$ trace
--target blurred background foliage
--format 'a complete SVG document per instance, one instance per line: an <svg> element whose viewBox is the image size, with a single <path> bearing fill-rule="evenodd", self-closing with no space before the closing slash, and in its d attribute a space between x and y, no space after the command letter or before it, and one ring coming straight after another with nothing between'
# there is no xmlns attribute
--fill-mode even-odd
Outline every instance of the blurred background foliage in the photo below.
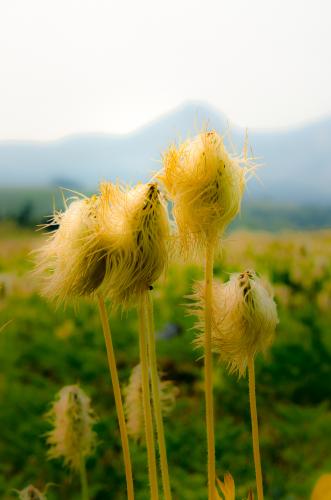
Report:
<svg viewBox="0 0 331 500"><path fill-rule="evenodd" d="M48 498L80 499L78 479L66 470L60 461L47 461L44 434L49 428L43 417L56 393L66 384L79 383L90 396L98 419L96 427L99 443L95 455L87 464L92 499L125 499L125 485L121 450L112 391L100 323L93 301L82 300L66 309L56 308L38 295L37 284L29 272L32 266L31 251L41 243L42 236L28 228L3 223L0 227L0 326L10 321L0 334L0 416L1 438L0 497L5 500L15 498L13 491L32 483L42 490L47 483L55 483L49 488ZM331 231L273 233L237 231L227 235L215 265L215 275L226 280L228 273L246 268L253 268L273 283L280 319L276 341L267 358L257 360L257 396L261 430L261 446L265 481L266 499L299 500L308 499L314 483L321 473L331 471L331 419L330 396L331 364ZM193 281L202 277L199 265L172 263L167 276L154 289L159 369L179 387L179 396L174 410L165 422L169 462L174 499L206 500L206 442L205 438L202 360L192 346L194 336L193 319L185 314L185 297L191 293ZM254 484L254 471L251 443L247 380L228 375L223 366L215 362L215 403L217 472L220 477L229 470L236 480L238 499L243 498ZM111 313L111 322L121 382L125 385L138 358L137 320L135 310L124 313ZM148 498L145 446L131 443L137 500Z"/></svg>
<svg viewBox="0 0 331 500"><path fill-rule="evenodd" d="M232 224L232 229L245 228L256 230L278 231L284 229L307 230L329 228L331 215L331 205L326 203L312 204L295 200L291 203L290 198L281 202L266 198L255 199L249 191L245 196L241 213ZM48 216L53 213L54 208L63 207L63 193L66 198L76 194L67 188L64 180L57 184L63 188L49 187L0 187L0 221L14 220L21 227L33 227L46 221ZM67 186L80 191L81 187L71 184ZM83 189L85 195L91 194L95 191Z"/></svg>

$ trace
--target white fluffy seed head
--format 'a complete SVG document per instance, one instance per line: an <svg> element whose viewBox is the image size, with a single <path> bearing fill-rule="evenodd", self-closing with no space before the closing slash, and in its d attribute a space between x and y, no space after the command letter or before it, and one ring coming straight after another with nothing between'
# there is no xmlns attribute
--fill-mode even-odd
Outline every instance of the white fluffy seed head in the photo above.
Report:
<svg viewBox="0 0 331 500"><path fill-rule="evenodd" d="M50 447L48 451L48 456L50 459L63 458L66 465L75 470L79 470L81 458L85 458L91 455L94 451L96 443L96 435L92 429L95 422L95 418L90 405L90 399L78 385L70 385L62 388L53 404L51 410L45 415L54 428L47 435L47 442Z"/></svg>
<svg viewBox="0 0 331 500"><path fill-rule="evenodd" d="M42 290L46 296L60 302L65 302L75 297L92 294L102 287L104 292L110 297L114 305L126 306L133 302L155 282L164 271L167 264L169 233L169 224L166 206L156 183L140 184L130 190L110 183L102 183L100 187L100 195L82 199L74 199L63 213L56 213L51 224L57 227L48 237L47 241L37 252L37 264L35 273L42 276L43 282Z"/></svg>
<svg viewBox="0 0 331 500"><path fill-rule="evenodd" d="M75 297L92 294L102 283L105 273L105 253L99 241L95 236L96 232L99 199L96 195L90 198L76 199L71 202L65 211L55 214L51 225L58 226L49 236L45 244L36 252L37 264L35 273L42 276L43 282L42 290L46 296L59 302L64 302Z"/></svg>
<svg viewBox="0 0 331 500"><path fill-rule="evenodd" d="M249 270L242 273L232 275L228 282L221 284L215 281L213 282L212 317L212 348L228 366L230 372L238 372L239 376L244 376L248 360L255 357L258 352L265 353L273 340L278 319L276 306L270 288L253 271ZM203 283L198 283L196 288L194 297L197 301L197 306L192 309L198 317L197 327L203 332L195 341L198 346L204 346L204 314L205 300Z"/></svg>
<svg viewBox="0 0 331 500"><path fill-rule="evenodd" d="M166 207L156 183L151 182L147 184L139 184L131 189L124 189L119 186L110 186L104 183L101 187L101 197L105 222L107 220L107 212L112 213L112 231L115 236L112 239L113 252L110 253L104 285L104 289L114 305L126 306L137 301L140 295L148 289L160 276L164 271L167 265L169 230L169 222ZM103 233L108 235L110 230L105 223Z"/></svg>
<svg viewBox="0 0 331 500"><path fill-rule="evenodd" d="M246 159L230 156L226 150L222 137L215 131L201 133L192 140L187 140L178 147L172 145L163 156L163 170L159 176L165 187L174 205L173 211L177 224L183 252L192 252L192 248L198 251L205 247L206 241L211 238L217 239L224 231L227 226L240 211L241 202L245 186L245 174L251 167Z"/></svg>

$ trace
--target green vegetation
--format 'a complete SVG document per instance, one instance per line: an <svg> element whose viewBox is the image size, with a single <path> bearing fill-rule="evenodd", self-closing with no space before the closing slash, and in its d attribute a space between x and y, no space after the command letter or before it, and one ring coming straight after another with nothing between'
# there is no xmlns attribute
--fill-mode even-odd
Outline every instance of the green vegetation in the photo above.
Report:
<svg viewBox="0 0 331 500"><path fill-rule="evenodd" d="M35 234L8 226L0 228L0 325L12 320L0 333L0 416L1 438L0 497L5 500L15 498L13 491L33 482L41 491L47 483L56 483L48 492L49 499L64 498L74 500L80 498L79 480L64 468L61 461L46 461L45 433L50 429L43 417L55 395L64 385L79 383L91 398L99 420L95 427L99 442L95 455L87 463L91 497L97 500L125 498L125 483L119 434L101 327L95 303L83 300L74 306L56 309L37 294L35 280L27 274L31 266L29 252L41 242ZM267 359L258 358L256 367L257 389L266 500L303 500L308 498L314 482L321 474L331 470L331 410L330 406L331 342L329 331L331 320L331 232L291 233L276 236L266 233L232 233L224 244L222 267L216 262L215 274L226 279L225 272L253 268L270 279L274 285L280 320L276 341ZM180 391L175 409L165 421L169 466L175 498L201 500L206 499L206 445L205 441L202 361L192 347L192 319L184 315L184 296L190 294L193 280L201 276L199 266L172 264L167 279L154 289L156 324L159 334L157 344L159 368L178 386ZM236 480L238 498L242 498L255 483L251 442L247 382L226 374L224 367L215 363L216 466L219 477L229 470ZM139 360L136 316L133 311L123 315L111 314L112 327L120 377L123 384L127 383L132 369ZM149 496L145 449L143 445L131 443L137 500L144 500Z"/></svg>

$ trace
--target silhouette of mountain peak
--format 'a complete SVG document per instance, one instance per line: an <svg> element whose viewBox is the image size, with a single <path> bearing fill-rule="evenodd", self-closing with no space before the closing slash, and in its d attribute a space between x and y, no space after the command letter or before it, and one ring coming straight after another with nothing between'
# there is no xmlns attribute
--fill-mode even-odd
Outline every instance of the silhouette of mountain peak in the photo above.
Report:
<svg viewBox="0 0 331 500"><path fill-rule="evenodd" d="M227 118L216 108L207 102L196 100L189 100L172 110L131 133L118 135L102 133L81 134L68 136L54 142L9 141L0 142L0 185L5 186L46 186L51 184L53 179L69 179L87 188L94 188L100 179L116 180L121 179L125 182L147 181L152 172L160 168L161 153L171 144L197 134L203 127L214 128L222 134L230 128ZM325 117L308 125L280 130L250 130L250 143L255 154L266 167L258 171L262 184L251 181L249 187L249 196L278 201L282 200L289 201L328 203L331 198L331 117ZM242 148L244 133L243 129L230 125L231 138L239 152Z"/></svg>

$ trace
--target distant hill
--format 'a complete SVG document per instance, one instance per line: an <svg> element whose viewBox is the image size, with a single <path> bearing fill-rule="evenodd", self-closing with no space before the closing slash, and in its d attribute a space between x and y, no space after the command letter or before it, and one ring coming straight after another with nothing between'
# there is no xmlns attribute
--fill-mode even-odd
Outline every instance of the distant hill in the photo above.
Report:
<svg viewBox="0 0 331 500"><path fill-rule="evenodd" d="M130 134L124 135L90 134L71 136L51 142L0 141L0 187L12 186L54 186L61 179L62 185L93 189L100 179L114 180L119 179L129 182L148 179L151 171L159 169L161 152L171 143L195 134L205 124L224 133L229 128L226 117L215 108L203 102L189 102ZM250 184L247 195L249 199L311 204L327 204L331 202L331 117L293 129L265 131L249 130L250 144L254 153L265 166L258 171L259 182L253 179ZM231 139L239 151L242 149L244 130L230 125Z"/></svg>

